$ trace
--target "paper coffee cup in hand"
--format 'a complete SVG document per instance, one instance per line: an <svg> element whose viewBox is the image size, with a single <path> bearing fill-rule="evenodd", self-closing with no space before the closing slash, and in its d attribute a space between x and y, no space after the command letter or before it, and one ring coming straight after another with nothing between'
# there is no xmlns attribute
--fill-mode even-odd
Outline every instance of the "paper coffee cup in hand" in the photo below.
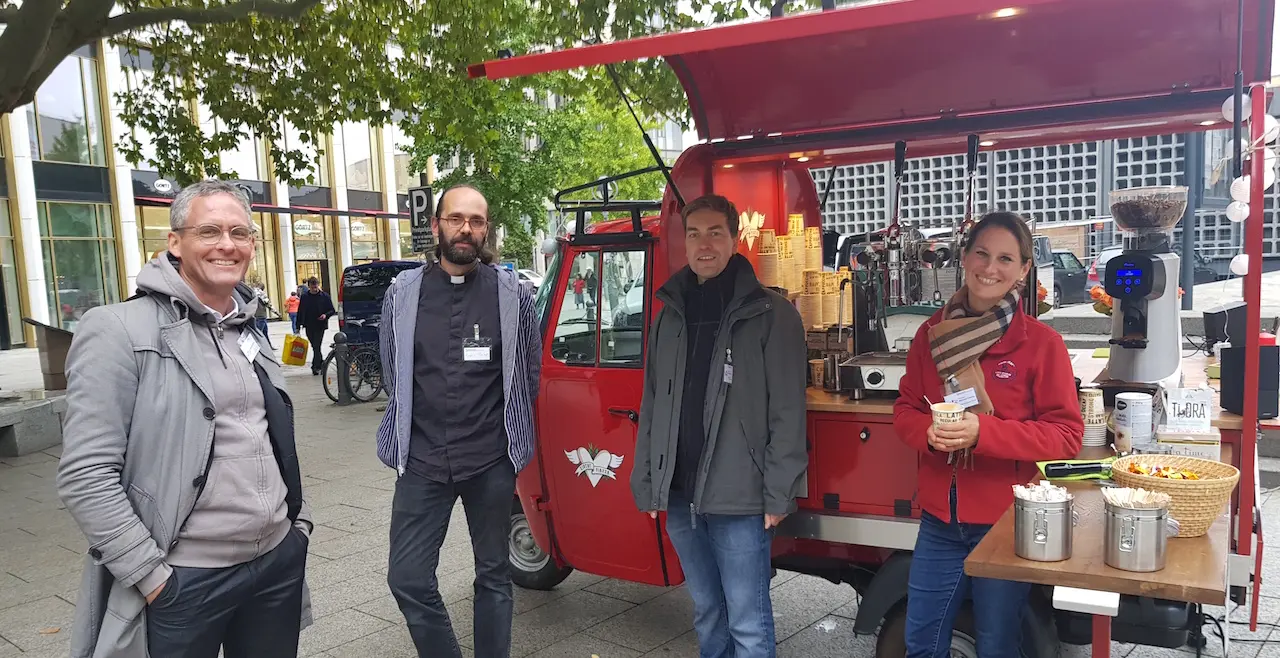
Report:
<svg viewBox="0 0 1280 658"><path fill-rule="evenodd" d="M965 408L959 404L951 402L939 402L931 405L934 426L945 424L957 423L963 420Z"/></svg>

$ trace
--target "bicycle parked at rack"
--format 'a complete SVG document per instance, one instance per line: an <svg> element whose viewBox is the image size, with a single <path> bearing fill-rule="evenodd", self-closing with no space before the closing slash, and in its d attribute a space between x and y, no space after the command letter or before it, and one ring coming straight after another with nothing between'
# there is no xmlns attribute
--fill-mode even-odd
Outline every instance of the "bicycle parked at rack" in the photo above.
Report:
<svg viewBox="0 0 1280 658"><path fill-rule="evenodd" d="M361 402L373 401L382 392L380 344L376 342L348 343L348 355L351 393L353 398ZM322 382L325 393L332 401L337 402L339 390L338 379L338 369L336 361L337 351L335 347L324 360L322 367ZM376 333L379 323L379 317L364 319L352 319L345 322L347 327L353 327L358 331L351 331L350 335L358 335L360 327L370 329Z"/></svg>

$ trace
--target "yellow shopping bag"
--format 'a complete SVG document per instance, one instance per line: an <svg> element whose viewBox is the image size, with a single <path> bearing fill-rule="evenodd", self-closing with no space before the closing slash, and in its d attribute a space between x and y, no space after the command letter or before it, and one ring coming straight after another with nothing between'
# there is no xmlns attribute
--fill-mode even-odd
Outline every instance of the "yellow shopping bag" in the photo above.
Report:
<svg viewBox="0 0 1280 658"><path fill-rule="evenodd" d="M303 337L291 334L287 334L284 342L283 359L283 364L298 366L303 366L307 364L307 355L309 346L309 342Z"/></svg>

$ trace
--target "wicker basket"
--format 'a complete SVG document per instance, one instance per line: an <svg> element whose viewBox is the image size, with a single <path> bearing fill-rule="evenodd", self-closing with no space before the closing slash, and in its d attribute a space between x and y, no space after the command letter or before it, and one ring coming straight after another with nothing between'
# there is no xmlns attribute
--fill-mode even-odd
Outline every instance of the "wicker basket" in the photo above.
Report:
<svg viewBox="0 0 1280 658"><path fill-rule="evenodd" d="M1240 471L1231 465L1215 461L1183 456L1137 454L1117 459L1112 465L1111 479L1121 486L1167 493L1171 498L1170 515L1180 523L1179 537L1195 537L1204 535L1223 510L1238 482ZM1133 462L1187 470L1198 474L1202 480L1176 480L1130 473L1127 468Z"/></svg>

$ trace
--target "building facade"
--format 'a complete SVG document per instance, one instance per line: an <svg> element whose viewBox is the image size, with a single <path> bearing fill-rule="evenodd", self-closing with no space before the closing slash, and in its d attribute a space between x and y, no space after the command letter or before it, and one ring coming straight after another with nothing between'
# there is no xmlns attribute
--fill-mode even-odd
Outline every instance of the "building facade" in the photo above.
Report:
<svg viewBox="0 0 1280 658"><path fill-rule="evenodd" d="M73 331L82 313L95 306L121 300L134 292L136 275L143 263L164 251L169 230L169 206L180 188L154 171L132 168L118 148L129 127L122 122L113 96L152 74L148 53L133 55L104 41L82 48L66 59L40 88L33 103L0 119L0 349L33 345L34 335L22 317ZM236 182L251 198L253 221L259 232L257 252L246 281L264 287L277 310L300 282L314 275L327 290L335 290L343 267L372 260L421 257L411 252L407 192L420 181L418 173L410 170L407 138L397 126L343 123L325 137L323 157L299 140L297 129L284 125L284 146L312 152L314 185L294 187L276 181L265 143L248 136L235 148L219 155L223 170L235 172ZM219 127L210 112L199 107L199 121L210 133ZM155 137L136 130L132 133L146 154Z"/></svg>

